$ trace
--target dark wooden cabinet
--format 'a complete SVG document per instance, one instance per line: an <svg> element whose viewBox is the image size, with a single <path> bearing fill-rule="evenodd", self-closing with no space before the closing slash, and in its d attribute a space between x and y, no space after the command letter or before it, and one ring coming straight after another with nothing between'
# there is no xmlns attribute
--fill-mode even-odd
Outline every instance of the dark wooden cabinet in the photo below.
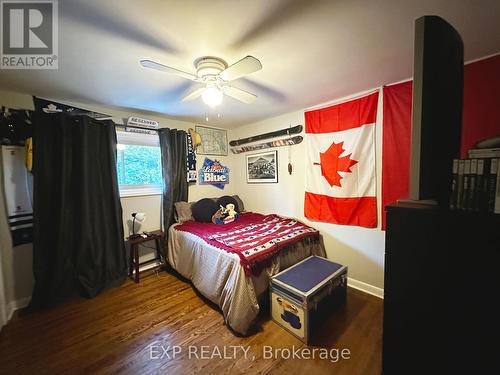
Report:
<svg viewBox="0 0 500 375"><path fill-rule="evenodd" d="M449 374L475 372L482 367L490 369L497 360L499 310L497 306L500 295L500 215L446 210L442 208L407 204L395 204L387 208L384 303L383 374ZM493 344L486 343L487 339L494 339Z"/></svg>

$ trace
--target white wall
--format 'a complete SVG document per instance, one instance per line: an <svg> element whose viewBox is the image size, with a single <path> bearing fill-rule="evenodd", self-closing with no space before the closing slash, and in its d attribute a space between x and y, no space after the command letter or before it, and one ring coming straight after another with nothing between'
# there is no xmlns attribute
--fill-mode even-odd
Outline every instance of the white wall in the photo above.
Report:
<svg viewBox="0 0 500 375"><path fill-rule="evenodd" d="M1 249L5 271L5 280L8 302L21 305L29 301L34 283L32 269L32 244L26 244L13 249L4 245ZM161 195L145 196L123 197L121 201L123 212L123 220L125 237L129 235L129 226L127 222L131 219L131 212L145 212L147 219L140 230L155 230L161 227ZM195 124L176 120L165 117L137 112L130 112L122 109L110 108L97 105L55 100L63 103L111 115L114 122L122 124L123 120L131 116L138 116L158 121L161 127L183 129L194 128ZM206 197L212 197L235 194L234 184L232 180L232 159L228 156L222 156L216 158L231 169L230 180L229 184L222 190L209 185L192 184L189 188L189 200L194 201ZM5 91L0 91L0 105L8 108L23 109L34 109L32 96L24 94ZM141 251L141 261L151 256L152 250L144 247ZM201 166L205 158L200 154L197 158L197 171ZM203 125L216 127L216 125L208 123ZM231 137L231 131L228 131L228 138Z"/></svg>
<svg viewBox="0 0 500 375"><path fill-rule="evenodd" d="M379 218L379 228L373 229L332 224L307 220L304 216L305 166L305 142L291 147L278 147L278 162L279 182L275 184L246 184L245 156L252 153L244 153L233 156L232 164L234 169L233 177L236 183L235 189L244 202L246 209L253 211L265 213L275 213L299 218L308 224L317 228L323 235L328 257L349 267L349 276L354 279L378 288L383 288L383 278L385 234L380 228L381 146L382 110L382 99L380 95L376 131L376 146L377 194ZM300 110L235 129L232 133L232 139L242 138L300 124L304 125L304 111ZM289 175L287 170L289 150L293 166L293 174Z"/></svg>

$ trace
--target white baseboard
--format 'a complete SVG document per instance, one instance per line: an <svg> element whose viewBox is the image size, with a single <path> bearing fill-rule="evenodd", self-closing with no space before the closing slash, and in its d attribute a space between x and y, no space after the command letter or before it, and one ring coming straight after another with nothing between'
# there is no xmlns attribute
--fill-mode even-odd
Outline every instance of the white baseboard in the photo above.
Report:
<svg viewBox="0 0 500 375"><path fill-rule="evenodd" d="M348 277L348 286L369 294L382 299L384 298L384 291L383 289Z"/></svg>
<svg viewBox="0 0 500 375"><path fill-rule="evenodd" d="M18 299L20 300L11 301L9 305L9 310L7 316L7 321L9 321L12 317L13 313L17 310L26 307L29 303L32 297L25 297L27 298Z"/></svg>

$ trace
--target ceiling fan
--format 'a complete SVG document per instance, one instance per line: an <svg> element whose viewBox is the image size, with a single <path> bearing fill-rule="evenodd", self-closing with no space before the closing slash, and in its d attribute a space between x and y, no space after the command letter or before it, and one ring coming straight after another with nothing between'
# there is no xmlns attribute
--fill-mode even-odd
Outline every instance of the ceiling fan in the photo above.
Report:
<svg viewBox="0 0 500 375"><path fill-rule="evenodd" d="M183 77L204 85L185 96L182 101L186 102L194 100L201 96L203 101L210 106L215 106L221 103L223 98L223 93L244 103L250 104L258 97L254 94L249 92L232 86L230 82L247 75L262 69L262 64L258 59L252 56L247 56L230 66L221 58L209 56L199 57L193 62L196 69L196 74L189 73L151 60L146 59L140 60L140 64L144 67L153 69Z"/></svg>

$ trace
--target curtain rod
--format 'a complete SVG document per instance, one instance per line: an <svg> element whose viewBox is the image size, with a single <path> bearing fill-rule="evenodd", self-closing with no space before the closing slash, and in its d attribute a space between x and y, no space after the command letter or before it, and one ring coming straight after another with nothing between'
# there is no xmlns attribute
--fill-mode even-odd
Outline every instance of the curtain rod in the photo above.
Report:
<svg viewBox="0 0 500 375"><path fill-rule="evenodd" d="M145 130L153 131L157 132L161 129L152 129L129 125L116 123L113 120L115 127L126 128L131 128ZM30 112L35 112L34 110L18 109L14 108L10 108L6 106L1 106L0 109L0 113L7 113L10 111L8 110L17 111ZM106 120L105 118L101 119L95 118L92 119L100 121L101 120Z"/></svg>

